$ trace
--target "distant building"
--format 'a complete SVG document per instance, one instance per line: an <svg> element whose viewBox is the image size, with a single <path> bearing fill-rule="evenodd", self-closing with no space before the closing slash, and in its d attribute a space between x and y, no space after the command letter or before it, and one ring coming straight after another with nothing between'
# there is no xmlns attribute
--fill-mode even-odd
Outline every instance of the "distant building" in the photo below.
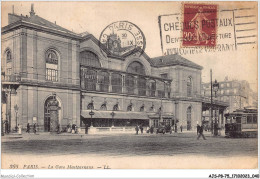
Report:
<svg viewBox="0 0 260 179"><path fill-rule="evenodd" d="M224 81L220 81L219 84L219 89L216 94L217 99L221 101L227 102L229 103L229 107L228 107L226 112L232 112L236 110L237 109L246 107L251 106L257 107L257 93L253 92L248 82L244 80L230 80L226 77ZM209 97L210 97L211 94L210 83L202 83L202 96ZM213 98L215 98L215 93L213 89Z"/></svg>

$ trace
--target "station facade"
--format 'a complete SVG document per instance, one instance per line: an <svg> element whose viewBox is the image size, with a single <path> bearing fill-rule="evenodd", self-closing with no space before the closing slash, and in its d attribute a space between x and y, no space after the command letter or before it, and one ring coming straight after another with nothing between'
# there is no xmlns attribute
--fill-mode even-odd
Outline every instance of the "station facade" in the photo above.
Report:
<svg viewBox="0 0 260 179"><path fill-rule="evenodd" d="M24 130L29 122L30 126L36 122L40 131L50 131L51 125L48 104L55 94L59 106L58 115L58 122L62 128L74 124L83 128L87 125L100 130L112 130L108 128L127 127L132 128L136 125L151 126L157 127L161 123L182 126L184 130L195 130L197 123L201 123L203 100L201 96L201 73L202 67L176 54L151 58L139 49L135 49L121 56L112 55L93 35L88 33L77 34L61 27L36 15L32 8L29 16L17 15L13 13L8 15L8 25L2 28L2 121L7 121L11 131L19 124Z"/></svg>

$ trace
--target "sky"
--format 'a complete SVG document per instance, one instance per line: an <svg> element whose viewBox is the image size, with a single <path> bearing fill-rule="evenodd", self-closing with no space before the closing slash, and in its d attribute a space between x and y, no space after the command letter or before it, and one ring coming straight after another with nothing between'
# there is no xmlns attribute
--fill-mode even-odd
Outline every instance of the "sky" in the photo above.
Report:
<svg viewBox="0 0 260 179"><path fill-rule="evenodd" d="M146 47L145 51L149 57L153 57L162 56L160 34L158 22L158 16L166 14L181 13L182 2L33 2L36 15L56 23L61 26L76 33L80 33L87 32L92 34L98 39L100 34L107 25L117 21L130 21L139 27L145 35L146 41ZM182 55L187 59L203 66L202 75L202 82L210 82L210 68L213 72L213 78L222 82L227 75L229 80L235 79L240 80L248 80L253 91L257 91L257 71L258 62L257 45L253 46L248 45L235 51L230 51L218 53L206 53L194 55ZM31 6L31 2L2 2L1 21L2 28L8 24L8 13L12 13L12 5L14 5L14 10L15 14L29 15L29 13ZM232 9L244 7L252 7L256 6L256 12L252 12L257 14L257 5L253 2L238 2L234 3L226 2L217 2L219 9Z"/></svg>

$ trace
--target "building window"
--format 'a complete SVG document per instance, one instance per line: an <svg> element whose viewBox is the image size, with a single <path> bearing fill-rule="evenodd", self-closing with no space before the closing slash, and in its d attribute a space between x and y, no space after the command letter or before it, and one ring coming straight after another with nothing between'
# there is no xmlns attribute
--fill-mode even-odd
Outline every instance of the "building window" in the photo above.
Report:
<svg viewBox="0 0 260 179"><path fill-rule="evenodd" d="M113 106L113 111L118 111L119 110L119 106L118 103Z"/></svg>
<svg viewBox="0 0 260 179"><path fill-rule="evenodd" d="M149 84L150 90L150 95L151 97L155 97L156 87L156 82L154 80L150 80L150 86Z"/></svg>
<svg viewBox="0 0 260 179"><path fill-rule="evenodd" d="M138 83L137 81L138 89L138 95L141 96L145 96L146 94L146 79L142 77L138 77Z"/></svg>
<svg viewBox="0 0 260 179"><path fill-rule="evenodd" d="M132 103L130 104L129 104L128 108L127 106L127 111L132 111L133 110Z"/></svg>
<svg viewBox="0 0 260 179"><path fill-rule="evenodd" d="M107 107L105 102L104 104L101 105L100 110L105 111L107 111Z"/></svg>
<svg viewBox="0 0 260 179"><path fill-rule="evenodd" d="M140 108L140 112L144 112L144 103Z"/></svg>
<svg viewBox="0 0 260 179"><path fill-rule="evenodd" d="M90 102L87 107L88 110L94 110L94 106L93 102Z"/></svg>
<svg viewBox="0 0 260 179"><path fill-rule="evenodd" d="M101 66L98 56L94 53L90 51L82 51L84 52L80 52L80 59L81 65L96 67L101 67Z"/></svg>
<svg viewBox="0 0 260 179"><path fill-rule="evenodd" d="M192 78L190 77L188 77L187 82L187 96L191 96L192 94Z"/></svg>
<svg viewBox="0 0 260 179"><path fill-rule="evenodd" d="M237 89L234 89L234 94L237 94Z"/></svg>
<svg viewBox="0 0 260 179"><path fill-rule="evenodd" d="M221 90L221 94L224 94L224 90Z"/></svg>
<svg viewBox="0 0 260 179"><path fill-rule="evenodd" d="M121 75L116 73L112 73L112 83L111 81L112 85L112 92L115 93L121 93L122 91L122 77Z"/></svg>
<svg viewBox="0 0 260 179"><path fill-rule="evenodd" d="M46 80L51 81L58 81L58 57L57 53L53 50L48 50L45 57L46 63Z"/></svg>
<svg viewBox="0 0 260 179"><path fill-rule="evenodd" d="M91 69L87 69L87 70L84 75L85 83L85 89L87 89L89 91L96 91L97 76L97 72L96 71Z"/></svg>
<svg viewBox="0 0 260 179"><path fill-rule="evenodd" d="M6 61L7 63L12 61L12 57L11 52L12 51L8 50L6 52Z"/></svg>
<svg viewBox="0 0 260 179"><path fill-rule="evenodd" d="M159 81L158 79L157 83L158 95L159 98L164 98L165 96L165 83L163 81Z"/></svg>
<svg viewBox="0 0 260 179"><path fill-rule="evenodd" d="M226 94L229 94L229 90L226 90Z"/></svg>
<svg viewBox="0 0 260 179"><path fill-rule="evenodd" d="M98 73L98 81L100 89L100 91L104 92L108 92L109 86L109 73L105 72L101 72L103 71L99 72Z"/></svg>
<svg viewBox="0 0 260 179"><path fill-rule="evenodd" d="M227 83L227 87L230 87L230 83Z"/></svg>
<svg viewBox="0 0 260 179"><path fill-rule="evenodd" d="M134 82L134 77L131 75L127 75L126 74L125 79L126 93L129 94L134 94L134 85L135 87Z"/></svg>
<svg viewBox="0 0 260 179"><path fill-rule="evenodd" d="M153 103L149 110L150 112L154 112L154 106Z"/></svg>
<svg viewBox="0 0 260 179"><path fill-rule="evenodd" d="M9 76L12 74L12 68L7 68L6 71L6 75Z"/></svg>
<svg viewBox="0 0 260 179"><path fill-rule="evenodd" d="M126 72L127 71L129 73L131 73L145 75L145 69L142 63L135 61L128 65Z"/></svg>
<svg viewBox="0 0 260 179"><path fill-rule="evenodd" d="M221 86L222 89L224 86L223 82L220 86Z"/></svg>

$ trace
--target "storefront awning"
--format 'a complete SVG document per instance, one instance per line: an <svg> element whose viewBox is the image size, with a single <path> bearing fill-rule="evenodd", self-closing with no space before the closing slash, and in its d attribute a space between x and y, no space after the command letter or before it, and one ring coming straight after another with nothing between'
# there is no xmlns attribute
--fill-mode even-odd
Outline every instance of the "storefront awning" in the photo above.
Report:
<svg viewBox="0 0 260 179"><path fill-rule="evenodd" d="M136 119L149 120L149 119L146 113L142 112L126 112L114 111L114 119ZM92 117L94 119L112 119L112 114L111 116L112 111L99 111L93 110L94 114ZM91 116L89 114L90 110L85 110L81 112L82 117L87 118L91 118Z"/></svg>
<svg viewBox="0 0 260 179"><path fill-rule="evenodd" d="M174 115L173 114L169 114L166 113L162 114L162 118L165 119L174 119ZM148 114L148 117L151 119L159 119L160 117L158 113L153 113L155 114Z"/></svg>

